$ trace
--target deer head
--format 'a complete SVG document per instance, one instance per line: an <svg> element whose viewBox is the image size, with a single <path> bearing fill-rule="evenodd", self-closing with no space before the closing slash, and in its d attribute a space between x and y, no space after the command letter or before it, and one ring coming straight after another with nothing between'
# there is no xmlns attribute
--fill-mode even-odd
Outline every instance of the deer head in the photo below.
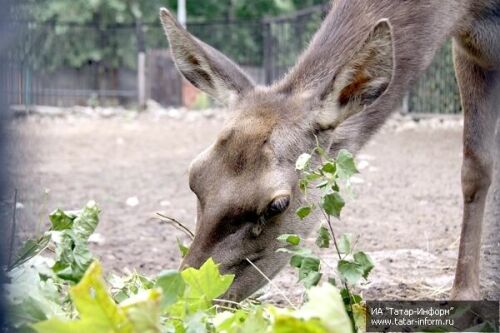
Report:
<svg viewBox="0 0 500 333"><path fill-rule="evenodd" d="M391 80L393 69L393 50L390 27L387 21L379 21L365 36L351 59L338 59L341 65L331 69L324 67L321 73L313 73L305 80L295 83L292 76L271 87L258 86L234 63L221 53L189 34L166 9L161 9L161 20L178 69L188 81L221 102L232 111L217 139L191 163L189 170L189 184L198 199L196 235L189 252L183 262L183 266L199 267L209 256L220 264L221 271L235 274L235 281L226 297L238 300L245 298L265 284L266 280L248 263L247 258L260 268L267 277L274 277L287 261L287 255L275 251L282 246L276 239L281 234L294 233L304 236L311 230L313 221L300 221L294 213L301 203L301 194L297 187L298 175L295 169L296 157L314 147L317 137L325 145L330 144L333 131L346 119L375 103L385 91Z"/></svg>

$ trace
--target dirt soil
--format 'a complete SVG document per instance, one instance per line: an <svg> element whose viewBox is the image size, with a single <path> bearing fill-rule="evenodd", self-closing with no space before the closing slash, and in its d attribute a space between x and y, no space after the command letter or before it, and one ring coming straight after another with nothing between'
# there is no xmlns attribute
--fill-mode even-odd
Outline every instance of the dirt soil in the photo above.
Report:
<svg viewBox="0 0 500 333"><path fill-rule="evenodd" d="M91 247L109 271L121 273L133 270L152 275L163 269L177 267L180 259L175 238L186 239L182 233L152 218L155 212L162 211L188 224L194 229L195 198L188 188L187 169L191 160L214 140L222 124L222 116L213 113L183 115L177 112L165 114L148 113L140 115L129 113L113 117L65 116L35 116L17 117L10 128L16 140L11 152L15 158L10 168L12 186L18 189L18 237L22 238L41 229L49 212L56 208L73 209L81 207L90 199L97 201L102 210L101 221ZM356 198L345 207L342 221L337 224L338 233L349 232L359 236L359 246L370 253L377 264L369 280L361 287L367 299L420 298L447 298L452 282L460 232L462 205L460 179L462 126L460 118L432 118L416 122L408 118L395 117L385 126L358 155L358 163L361 173L355 180ZM485 297L499 300L500 162L497 162L493 185L489 194L484 235L482 283ZM276 279L276 283L294 302L300 299L303 290L295 286L296 274L286 268ZM272 287L267 287L262 298L281 299L280 292ZM328 271L336 265L332 255L324 253L324 265ZM500 135L496 135L496 152L500 152Z"/></svg>

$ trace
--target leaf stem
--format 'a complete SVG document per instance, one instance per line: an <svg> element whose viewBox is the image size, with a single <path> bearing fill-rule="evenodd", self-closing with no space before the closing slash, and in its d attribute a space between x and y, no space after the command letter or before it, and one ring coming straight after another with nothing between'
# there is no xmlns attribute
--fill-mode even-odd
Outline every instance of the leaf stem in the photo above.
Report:
<svg viewBox="0 0 500 333"><path fill-rule="evenodd" d="M351 321L352 327L354 332L357 332L356 327L356 326L353 314L353 306L351 293L347 283L345 280L341 279L342 282L347 293L350 307L350 310L348 311L348 315ZM327 214L325 213L323 209L320 209L325 217L331 234L335 249L339 258L339 260L342 260L342 258L338 245L331 221L331 217Z"/></svg>

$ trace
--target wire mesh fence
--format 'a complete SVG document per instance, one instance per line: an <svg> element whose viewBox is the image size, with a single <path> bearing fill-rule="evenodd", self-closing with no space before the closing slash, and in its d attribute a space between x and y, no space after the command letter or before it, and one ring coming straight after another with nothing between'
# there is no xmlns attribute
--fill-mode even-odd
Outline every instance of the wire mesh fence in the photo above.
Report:
<svg viewBox="0 0 500 333"><path fill-rule="evenodd" d="M264 35L265 59L264 63L266 74L266 83L270 83L282 77L292 65L293 66L300 54L306 47L313 36L321 24L329 9L329 5L322 5L303 10L291 15L275 18L271 18L264 21Z"/></svg>
<svg viewBox="0 0 500 333"><path fill-rule="evenodd" d="M14 48L0 56L4 85L10 104L40 104L57 106L111 104L129 105L136 103L138 98L137 71L138 53L167 48L167 43L159 22L109 25L105 27L89 24L84 25L70 22L44 24L21 20L13 25L19 33ZM305 9L290 15L251 21L190 22L187 29L200 39L218 49L243 66L258 83L268 84L281 78L295 62L300 54L304 50L328 11L328 6L322 5ZM458 91L454 76L450 45L449 41L437 54L430 68L411 89L407 100L408 112L425 113L460 113L460 105ZM179 92L180 87L166 87L165 92ZM180 80L166 80L164 84L180 85ZM181 98L168 99L174 104L179 105Z"/></svg>
<svg viewBox="0 0 500 333"><path fill-rule="evenodd" d="M411 89L409 93L408 104L408 111L415 113L436 113L455 114L461 112L460 97L457 83L455 78L454 69L452 58L452 44L449 40L437 53L431 65L423 75Z"/></svg>

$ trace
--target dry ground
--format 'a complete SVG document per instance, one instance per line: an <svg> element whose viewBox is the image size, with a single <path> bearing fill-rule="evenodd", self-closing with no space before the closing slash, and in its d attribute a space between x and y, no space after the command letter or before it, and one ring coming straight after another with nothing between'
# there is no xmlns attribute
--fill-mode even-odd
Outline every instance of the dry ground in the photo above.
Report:
<svg viewBox="0 0 500 333"><path fill-rule="evenodd" d="M187 168L191 159L213 141L222 124L221 116L191 116L175 117L149 113L140 115L131 114L110 118L79 116L57 117L38 116L20 117L14 120L10 130L17 139L11 149L16 161L10 168L12 186L19 190L18 219L20 236L32 233L55 207L70 209L82 207L89 199L97 200L102 210L102 218L97 232L102 236L92 247L108 269L120 272L133 269L152 275L163 269L177 267L179 260L175 237L184 238L181 233L151 218L154 212L161 211L193 225L195 210L195 198L188 189ZM362 172L354 189L358 197L345 207L343 222L338 223L338 232L351 232L359 236L359 245L371 253L376 262L370 281L362 287L367 298L445 298L451 285L459 237L462 205L460 185L461 141L460 120L452 119L441 123L435 119L416 122L398 119L390 121L359 154L358 162ZM483 248L483 282L486 296L499 299L499 271L500 173L497 165L493 188L490 192L487 212L486 243ZM295 287L295 274L286 271L278 276L277 283L296 300L302 291ZM269 288L265 297L279 299L278 292ZM329 267L336 264L325 254ZM500 153L500 137L495 150Z"/></svg>

